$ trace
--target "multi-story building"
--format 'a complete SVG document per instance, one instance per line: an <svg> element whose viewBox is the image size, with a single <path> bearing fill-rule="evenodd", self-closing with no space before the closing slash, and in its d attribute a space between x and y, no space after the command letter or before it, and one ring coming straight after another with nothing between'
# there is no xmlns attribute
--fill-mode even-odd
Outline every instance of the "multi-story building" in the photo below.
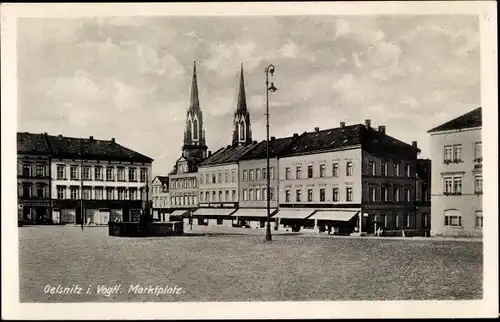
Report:
<svg viewBox="0 0 500 322"><path fill-rule="evenodd" d="M431 223L431 196L430 194L431 190L432 166L431 160L427 159L417 159L417 169L416 173L417 177L416 186L416 194L417 192L416 201L417 211L421 214L422 222L420 223L425 236L430 235Z"/></svg>
<svg viewBox="0 0 500 322"><path fill-rule="evenodd" d="M232 144L219 150L200 164L198 176L199 178L199 193L200 207L193 214L199 225L217 225L232 226L235 219L229 216L237 209L239 197L238 193L239 189L238 168L238 161L246 153L258 145L257 141L252 141L252 136L250 119L250 115L247 107L243 71L243 67L241 67L240 80L237 107L234 116L233 127Z"/></svg>
<svg viewBox="0 0 500 322"><path fill-rule="evenodd" d="M138 220L146 198L148 181L151 176L152 159L137 152L131 150L117 143L114 138L110 140L98 140L91 137L87 139L46 135L51 155L51 176L52 218L54 222L81 224L82 220L86 224L106 224L110 221L133 221Z"/></svg>
<svg viewBox="0 0 500 322"><path fill-rule="evenodd" d="M481 140L482 118L481 107L434 128L429 130L431 143L432 174L431 217L431 235L443 235L482 236L483 219L482 206L483 179L482 174L482 144Z"/></svg>
<svg viewBox="0 0 500 322"><path fill-rule="evenodd" d="M48 148L45 134L17 133L17 164L18 198L18 220L23 223L40 224L52 222L50 207L50 151Z"/></svg>
<svg viewBox="0 0 500 322"><path fill-rule="evenodd" d="M245 154L239 160L239 210L232 215L237 218L240 226L249 226L253 228L264 228L267 216L267 141L263 141ZM279 194L277 193L279 188L278 178L279 166L279 159L281 152L285 149L297 139L298 135L292 137L280 138L271 137L269 144L269 157L270 215L272 216L277 210L279 203Z"/></svg>
<svg viewBox="0 0 500 322"><path fill-rule="evenodd" d="M340 127L320 131L318 127L312 132L305 133L285 150L280 158L279 173L280 200L279 211L275 216L283 226L314 228L341 233L373 233L381 228L387 233L404 230L416 233L421 218L416 211L415 194L416 177L415 172L418 149L415 141L411 146L386 134L384 126L379 126L378 130L372 128L370 120L366 120L365 124L359 124L347 126L342 121Z"/></svg>
<svg viewBox="0 0 500 322"><path fill-rule="evenodd" d="M152 200L153 214L153 220L168 221L169 217L170 200L169 189L169 176L157 176L152 180L151 189Z"/></svg>
<svg viewBox="0 0 500 322"><path fill-rule="evenodd" d="M190 103L187 113L186 122L186 126L184 134L184 143L182 149L182 156L177 160L173 170L169 175L170 181L169 187L170 199L170 207L175 210L170 215L171 218L177 219L182 217L198 206L198 187L197 176L198 166L207 156L207 147L205 141L205 132L203 128L203 114L200 107L197 81L196 66L195 62L193 70L193 74L191 90Z"/></svg>

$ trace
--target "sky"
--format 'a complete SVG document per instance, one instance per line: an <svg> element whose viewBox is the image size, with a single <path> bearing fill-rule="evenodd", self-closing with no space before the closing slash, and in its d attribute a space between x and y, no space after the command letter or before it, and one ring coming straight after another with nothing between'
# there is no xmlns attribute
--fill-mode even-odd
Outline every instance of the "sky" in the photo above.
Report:
<svg viewBox="0 0 500 322"><path fill-rule="evenodd" d="M373 126L385 125L387 134L406 142L418 141L422 158L428 157L429 141L427 130L480 106L480 55L479 22L476 16L443 15L413 16L276 16L200 17L133 17L60 19L48 18L21 18L17 24L18 90L18 131L103 139L115 138L118 143L153 158L153 175L167 175L181 154L186 113L189 106L193 61L197 61L197 69L200 105L203 112L208 149L214 151L231 143L233 127L232 120L237 104L240 64L243 63L247 99L254 140L265 140L265 67L272 63L277 68L271 80L279 90L269 96L271 136L281 137L312 130L338 127L340 122L355 124L370 119Z"/></svg>

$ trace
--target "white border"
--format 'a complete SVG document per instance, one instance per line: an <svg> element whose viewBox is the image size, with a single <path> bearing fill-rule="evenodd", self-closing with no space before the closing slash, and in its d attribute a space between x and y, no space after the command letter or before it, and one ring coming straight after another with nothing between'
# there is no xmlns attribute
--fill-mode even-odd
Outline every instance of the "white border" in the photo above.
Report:
<svg viewBox="0 0 500 322"><path fill-rule="evenodd" d="M151 318L174 319L197 318L201 319L222 318L323 318L342 317L346 318L395 317L496 317L498 313L498 202L497 108L498 104L497 51L497 29L496 2L476 1L414 2L382 2L248 3L189 3L175 4L145 3L137 4L2 4L1 11L1 121L2 165L1 169L2 219L2 319L146 319ZM324 15L329 13L333 15L416 14L471 14L480 16L481 46L481 73L483 117L484 183L487 187L483 196L485 220L484 235L484 299L480 301L420 301L296 302L271 302L149 303L49 304L19 304L18 261L17 234L18 230L12 210L16 208L16 167L15 127L17 114L16 71L16 17L52 17L67 18L96 16L207 15Z"/></svg>

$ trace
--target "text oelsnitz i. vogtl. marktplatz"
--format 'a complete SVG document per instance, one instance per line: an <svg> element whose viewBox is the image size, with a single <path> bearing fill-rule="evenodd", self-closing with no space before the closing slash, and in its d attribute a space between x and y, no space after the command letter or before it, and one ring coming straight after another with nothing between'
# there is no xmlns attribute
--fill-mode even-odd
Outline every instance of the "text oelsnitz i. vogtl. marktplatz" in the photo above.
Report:
<svg viewBox="0 0 500 322"><path fill-rule="evenodd" d="M77 295L93 294L96 293L108 297L112 295L119 294L126 292L130 294L145 295L180 295L185 293L182 287L165 285L154 285L144 286L140 284L131 284L127 287L122 287L121 283L116 285L97 285L96 287L90 286L86 288L78 285L65 286L59 285L55 286L51 285L46 285L44 288L44 293L48 294Z"/></svg>

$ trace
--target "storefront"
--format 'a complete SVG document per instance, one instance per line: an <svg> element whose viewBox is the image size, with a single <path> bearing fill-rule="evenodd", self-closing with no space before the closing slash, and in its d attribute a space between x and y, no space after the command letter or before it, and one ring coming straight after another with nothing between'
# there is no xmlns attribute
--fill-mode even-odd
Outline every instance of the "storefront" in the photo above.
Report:
<svg viewBox="0 0 500 322"><path fill-rule="evenodd" d="M290 229L296 233L302 229L314 229L314 220L310 220L309 218L315 211L315 209L301 208L297 208L283 209L282 207L274 217L278 219L278 229L282 229L286 230Z"/></svg>

